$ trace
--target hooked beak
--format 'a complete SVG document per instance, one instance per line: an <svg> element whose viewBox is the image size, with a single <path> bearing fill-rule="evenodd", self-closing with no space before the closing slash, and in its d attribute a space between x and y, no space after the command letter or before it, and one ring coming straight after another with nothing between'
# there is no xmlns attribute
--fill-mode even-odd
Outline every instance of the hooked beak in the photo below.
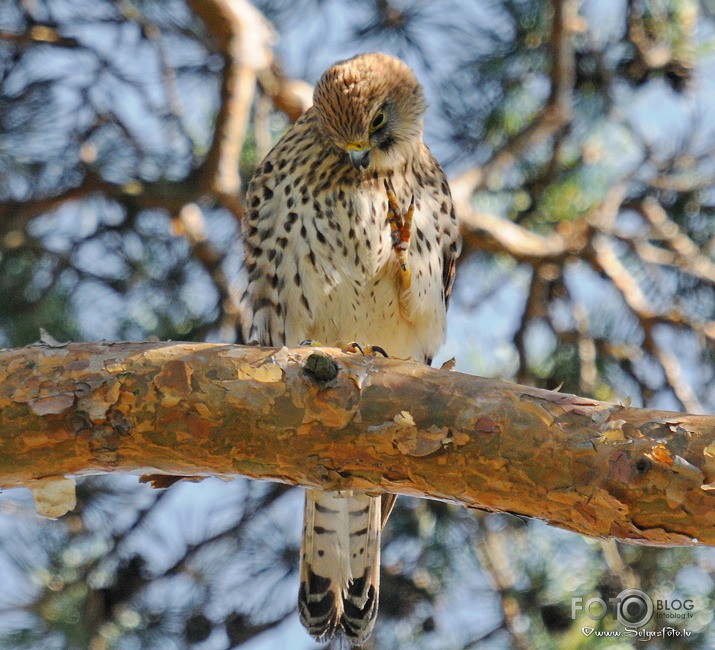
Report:
<svg viewBox="0 0 715 650"><path fill-rule="evenodd" d="M360 150L356 149L350 149L349 154L350 160L353 166L358 170L365 169L369 166L371 158L371 152L369 148L365 148Z"/></svg>

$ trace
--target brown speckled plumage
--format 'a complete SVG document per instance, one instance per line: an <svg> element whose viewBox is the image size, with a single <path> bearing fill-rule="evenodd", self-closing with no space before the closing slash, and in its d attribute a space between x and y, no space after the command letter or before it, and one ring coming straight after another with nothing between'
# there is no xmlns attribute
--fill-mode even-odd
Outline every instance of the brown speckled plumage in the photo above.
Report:
<svg viewBox="0 0 715 650"><path fill-rule="evenodd" d="M343 345L354 341L382 346L392 356L429 362L445 338L445 314L460 245L453 204L444 173L422 140L422 119L425 103L421 86L403 61L375 52L338 63L325 72L315 88L314 104L274 147L261 164L249 186L243 229L247 286L241 301L244 316L242 338L266 345L296 345L307 339L330 345ZM307 491L299 603L301 619L314 637L324 640L341 630L352 643L361 644L372 630L377 609L380 531L384 522L382 514L393 501L354 493L350 495ZM400 281L400 267L391 237L385 179L392 185L397 202L405 211L414 198L414 212L406 256L411 276L409 286Z"/></svg>

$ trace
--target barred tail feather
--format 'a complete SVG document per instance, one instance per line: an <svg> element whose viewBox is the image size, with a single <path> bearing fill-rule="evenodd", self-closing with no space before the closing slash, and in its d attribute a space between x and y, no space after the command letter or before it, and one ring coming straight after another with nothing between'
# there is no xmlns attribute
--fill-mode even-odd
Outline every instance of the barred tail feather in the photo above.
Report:
<svg viewBox="0 0 715 650"><path fill-rule="evenodd" d="M379 587L380 537L382 523L381 498L357 493L321 492L307 489L301 560L301 582L299 596L299 609L301 621L313 637L320 641L326 640L341 632L353 645L360 645L367 639L373 628L377 611Z"/></svg>

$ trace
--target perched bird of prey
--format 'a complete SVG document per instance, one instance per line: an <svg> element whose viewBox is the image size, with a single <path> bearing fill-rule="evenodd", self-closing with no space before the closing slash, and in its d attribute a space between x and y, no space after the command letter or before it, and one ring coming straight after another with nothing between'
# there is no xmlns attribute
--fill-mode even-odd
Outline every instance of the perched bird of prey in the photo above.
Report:
<svg viewBox="0 0 715 650"><path fill-rule="evenodd" d="M421 139L426 105L422 88L410 68L400 60L380 53L369 53L336 63L322 75L315 89L313 104L265 157L249 185L243 229L247 288L242 297L243 339L270 346L295 346L308 339L325 345L378 344L391 356L429 363L445 337L446 313L460 242L450 190L441 167ZM395 500L392 495L374 497L356 492L327 492L307 490L300 573L299 609L301 620L313 637L322 641L341 631L352 644L360 645L371 633L377 613L381 530Z"/></svg>

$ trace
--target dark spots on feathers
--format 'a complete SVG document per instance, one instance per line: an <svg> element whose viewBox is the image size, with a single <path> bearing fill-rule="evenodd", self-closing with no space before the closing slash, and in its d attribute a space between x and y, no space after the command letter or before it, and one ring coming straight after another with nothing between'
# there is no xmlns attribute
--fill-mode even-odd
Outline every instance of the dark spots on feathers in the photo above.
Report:
<svg viewBox="0 0 715 650"><path fill-rule="evenodd" d="M316 501L315 503L315 507L316 511L321 513L328 514L338 514L339 512L338 510L330 508L321 504Z"/></svg>
<svg viewBox="0 0 715 650"><path fill-rule="evenodd" d="M333 591L329 591L331 583L331 579L316 575L311 569L309 572L309 580L310 592L314 594L325 593L327 597L323 600L328 600L329 596L331 601L330 605L332 606ZM316 603L312 603L311 607L318 604Z"/></svg>
<svg viewBox="0 0 715 650"><path fill-rule="evenodd" d="M261 296L256 299L253 304L253 309L254 313L264 308L275 309L276 305L272 300L265 296Z"/></svg>
<svg viewBox="0 0 715 650"><path fill-rule="evenodd" d="M305 294L301 294L301 303L308 312L312 318L312 311L308 300ZM325 533L335 533L335 530L330 531L323 529L319 527L314 527L314 531L318 534Z"/></svg>
<svg viewBox="0 0 715 650"><path fill-rule="evenodd" d="M310 571L308 582L301 583L299 597L299 607L301 611L301 620L307 625L309 633L314 636L319 635L334 634L338 623L333 619L335 610L335 593L329 590L330 580L316 575ZM327 581L326 587L319 589L313 585L318 581Z"/></svg>
<svg viewBox="0 0 715 650"><path fill-rule="evenodd" d="M313 529L316 534L329 534L334 535L337 531L334 529L329 529L319 526L314 526ZM306 296L301 297L304 299L305 297ZM307 302L306 300L306 304L307 306Z"/></svg>

